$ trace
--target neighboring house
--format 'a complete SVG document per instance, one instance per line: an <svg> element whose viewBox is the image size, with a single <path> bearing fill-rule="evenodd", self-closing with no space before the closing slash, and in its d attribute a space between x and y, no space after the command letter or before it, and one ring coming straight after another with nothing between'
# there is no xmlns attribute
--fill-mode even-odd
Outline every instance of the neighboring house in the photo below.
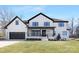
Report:
<svg viewBox="0 0 79 59"><path fill-rule="evenodd" d="M1 23L1 20L0 23L0 40L2 37L3 39L5 35L4 30L5 30Z"/></svg>
<svg viewBox="0 0 79 59"><path fill-rule="evenodd" d="M17 16L5 26L6 33L6 37L4 38L9 39L38 39L45 40L52 39L59 34L60 34L61 38L67 38L68 40L69 36L69 31L67 30L68 26L67 28L68 24L68 21L66 21L58 19L51 18L42 13L40 13L36 15L28 20L29 21L24 21L22 20Z"/></svg>
<svg viewBox="0 0 79 59"><path fill-rule="evenodd" d="M76 28L74 32L76 33L74 33L76 38L79 38L79 25L77 26L76 27Z"/></svg>

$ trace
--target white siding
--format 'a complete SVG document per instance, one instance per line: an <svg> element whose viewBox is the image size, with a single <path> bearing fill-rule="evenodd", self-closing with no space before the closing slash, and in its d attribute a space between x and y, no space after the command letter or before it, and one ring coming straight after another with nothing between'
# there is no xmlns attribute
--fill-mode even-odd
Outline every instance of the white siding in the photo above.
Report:
<svg viewBox="0 0 79 59"><path fill-rule="evenodd" d="M22 21L17 18L16 20L15 20L7 27L6 32L6 38L9 39L9 32L25 32L27 37L27 27ZM19 25L16 25L15 22L17 19L19 21Z"/></svg>
<svg viewBox="0 0 79 59"><path fill-rule="evenodd" d="M56 26L55 31L57 35L59 33L61 36L61 38L69 38L69 31L67 30L68 26L67 25L69 24L64 22L64 27L60 27L58 26L58 22L55 22L54 25ZM67 31L67 36L63 36L62 33L63 31Z"/></svg>
<svg viewBox="0 0 79 59"><path fill-rule="evenodd" d="M69 32L67 30L68 26L68 25L69 24L64 22L64 27L60 27L58 26L58 22L54 22L51 20L42 15L40 15L35 18L31 20L30 21L28 25L31 27L32 27L32 22L38 22L39 23L38 27L44 27L44 22L50 22L50 27L56 27L55 30L56 35L59 33L60 34L62 38L69 38ZM9 32L25 32L26 34L25 33L27 39L27 26L21 21L17 18L17 19L16 19L7 27L6 32L6 38L9 39ZM53 34L53 29L46 29L46 34L48 34L51 38ZM67 35L68 36L63 36L62 33L63 31L67 31ZM16 25L15 22L17 20L19 21L19 25Z"/></svg>
<svg viewBox="0 0 79 59"><path fill-rule="evenodd" d="M37 26L42 27L44 26L44 22L50 22L50 27L57 27L55 28L56 36L59 32L60 34L62 39L63 38L69 38L69 30L68 32L67 30L68 26L68 23L64 22L64 27L59 27L58 24L60 22L54 22L51 20L47 18L42 15L40 15L30 21L29 24L29 26L32 26L32 22L38 22L40 24ZM67 31L67 32L67 35L68 36L63 36L62 33L63 31ZM51 30L46 31L50 33L49 35L53 34L53 30L49 29Z"/></svg>
<svg viewBox="0 0 79 59"><path fill-rule="evenodd" d="M42 15L40 15L30 21L29 24L29 26L32 26L32 22L38 22L39 23L39 27L43 27L44 26L44 22L50 22L50 27L54 26L53 21L52 21L44 16Z"/></svg>

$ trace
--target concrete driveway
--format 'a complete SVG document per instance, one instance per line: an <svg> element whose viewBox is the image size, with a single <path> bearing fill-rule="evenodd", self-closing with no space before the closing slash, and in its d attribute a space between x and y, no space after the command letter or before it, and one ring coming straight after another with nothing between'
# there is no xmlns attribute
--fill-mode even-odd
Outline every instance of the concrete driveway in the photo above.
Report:
<svg viewBox="0 0 79 59"><path fill-rule="evenodd" d="M0 48L3 47L10 45L21 42L19 41L0 41Z"/></svg>

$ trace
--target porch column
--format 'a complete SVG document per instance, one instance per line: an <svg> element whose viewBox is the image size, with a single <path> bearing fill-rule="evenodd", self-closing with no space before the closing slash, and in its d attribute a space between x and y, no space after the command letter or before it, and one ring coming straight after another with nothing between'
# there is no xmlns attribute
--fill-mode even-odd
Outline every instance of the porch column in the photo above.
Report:
<svg viewBox="0 0 79 59"><path fill-rule="evenodd" d="M42 35L42 29L40 29L41 33L41 37Z"/></svg>

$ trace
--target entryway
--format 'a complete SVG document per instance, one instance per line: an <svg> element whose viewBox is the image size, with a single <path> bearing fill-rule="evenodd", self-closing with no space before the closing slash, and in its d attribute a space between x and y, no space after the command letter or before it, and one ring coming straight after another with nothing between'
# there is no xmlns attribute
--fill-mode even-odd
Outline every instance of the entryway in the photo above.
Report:
<svg viewBox="0 0 79 59"><path fill-rule="evenodd" d="M46 36L46 30L42 30L42 36Z"/></svg>

